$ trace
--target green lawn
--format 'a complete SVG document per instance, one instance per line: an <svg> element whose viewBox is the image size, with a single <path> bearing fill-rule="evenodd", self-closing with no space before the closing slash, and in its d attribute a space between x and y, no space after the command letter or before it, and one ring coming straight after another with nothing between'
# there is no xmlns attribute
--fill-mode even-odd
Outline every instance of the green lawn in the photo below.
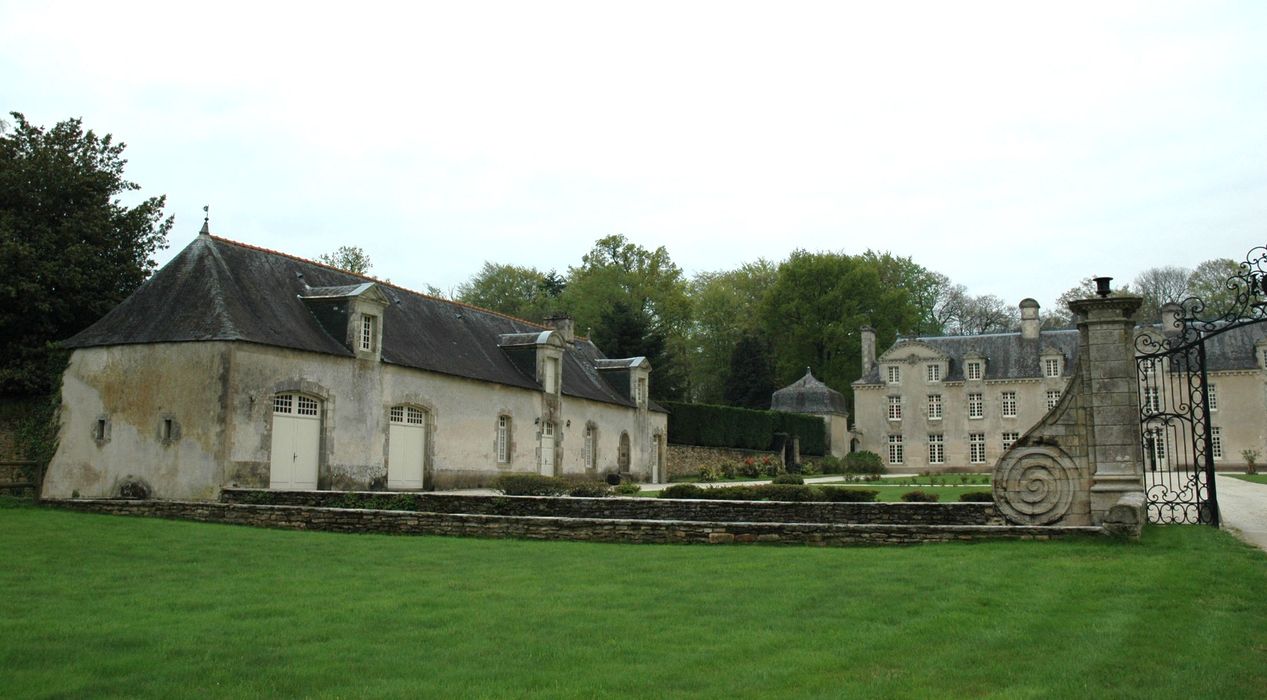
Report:
<svg viewBox="0 0 1267 700"><path fill-rule="evenodd" d="M1263 484L1267 484L1267 474L1257 474L1253 475L1243 474L1227 474L1226 476L1254 483Z"/></svg>
<svg viewBox="0 0 1267 700"><path fill-rule="evenodd" d="M961 494L972 492L988 492L992 489L989 485L963 486L907 486L891 485L881 481L865 483L842 485L838 488L860 489L878 491L877 501L884 502L900 502L903 494L918 490L939 495L939 502L958 502Z"/></svg>
<svg viewBox="0 0 1267 700"><path fill-rule="evenodd" d="M12 508L0 509L0 697L364 697L718 697L1227 698L1260 697L1267 686L1267 556L1205 526L1148 529L1141 544L1094 540L933 545L908 548L821 549L805 547L619 545L305 533Z"/></svg>

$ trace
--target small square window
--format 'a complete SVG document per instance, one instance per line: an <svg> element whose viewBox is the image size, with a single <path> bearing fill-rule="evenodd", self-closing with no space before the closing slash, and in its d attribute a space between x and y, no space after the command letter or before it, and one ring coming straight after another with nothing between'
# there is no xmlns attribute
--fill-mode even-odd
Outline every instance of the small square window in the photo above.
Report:
<svg viewBox="0 0 1267 700"><path fill-rule="evenodd" d="M1002 435L1002 449L1005 451L1011 448L1019 438L1019 432L1004 432Z"/></svg>
<svg viewBox="0 0 1267 700"><path fill-rule="evenodd" d="M1047 409L1049 410L1055 407L1058 403L1061 396L1061 391L1057 390L1048 390L1046 393L1046 401Z"/></svg>

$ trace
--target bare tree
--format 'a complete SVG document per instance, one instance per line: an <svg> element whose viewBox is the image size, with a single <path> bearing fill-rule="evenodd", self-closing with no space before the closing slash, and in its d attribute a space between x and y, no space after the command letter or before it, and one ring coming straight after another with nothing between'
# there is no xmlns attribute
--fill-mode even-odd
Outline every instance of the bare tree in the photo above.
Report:
<svg viewBox="0 0 1267 700"><path fill-rule="evenodd" d="M1142 322L1155 322L1160 320L1160 309L1164 304L1180 302L1189 295L1189 281L1193 273L1190 269L1177 266L1165 266L1146 269L1137 276L1132 286L1132 291L1144 299L1136 318Z"/></svg>

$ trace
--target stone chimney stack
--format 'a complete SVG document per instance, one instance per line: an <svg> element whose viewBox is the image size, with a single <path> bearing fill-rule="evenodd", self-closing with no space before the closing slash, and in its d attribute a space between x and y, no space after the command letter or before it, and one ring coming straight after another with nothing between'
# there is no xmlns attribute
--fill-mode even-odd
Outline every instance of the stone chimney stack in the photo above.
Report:
<svg viewBox="0 0 1267 700"><path fill-rule="evenodd" d="M862 375L866 375L876 364L876 334L874 329L868 325L863 325L860 330L861 336L861 371Z"/></svg>
<svg viewBox="0 0 1267 700"><path fill-rule="evenodd" d="M1039 312L1040 306L1037 301L1031 298L1026 298L1019 303L1021 334L1023 339L1038 339L1040 335L1040 327Z"/></svg>
<svg viewBox="0 0 1267 700"><path fill-rule="evenodd" d="M1179 334L1183 328L1182 320L1183 311L1182 307L1176 303L1172 302L1166 304L1161 307L1161 329L1163 333L1168 336Z"/></svg>
<svg viewBox="0 0 1267 700"><path fill-rule="evenodd" d="M571 317L565 314L558 314L545 319L544 323L557 331L566 343L571 343L575 341L574 321Z"/></svg>

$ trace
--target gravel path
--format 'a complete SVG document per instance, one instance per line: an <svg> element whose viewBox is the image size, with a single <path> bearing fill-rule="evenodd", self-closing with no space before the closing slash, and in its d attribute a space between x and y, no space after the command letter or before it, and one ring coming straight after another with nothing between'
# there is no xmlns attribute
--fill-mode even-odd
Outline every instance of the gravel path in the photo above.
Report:
<svg viewBox="0 0 1267 700"><path fill-rule="evenodd" d="M1222 526L1246 542L1267 552L1267 485L1257 484L1222 475L1216 475L1216 488L1222 522Z"/></svg>

